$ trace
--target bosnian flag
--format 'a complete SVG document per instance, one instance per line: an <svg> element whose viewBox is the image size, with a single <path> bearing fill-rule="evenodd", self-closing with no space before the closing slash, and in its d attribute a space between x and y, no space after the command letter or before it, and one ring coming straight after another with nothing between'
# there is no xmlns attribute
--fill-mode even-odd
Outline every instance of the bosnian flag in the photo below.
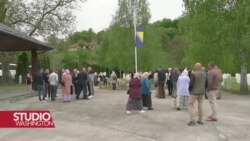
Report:
<svg viewBox="0 0 250 141"><path fill-rule="evenodd" d="M137 28L136 26L136 45L138 48L142 48L143 46L143 42L144 28L142 26L138 26Z"/></svg>

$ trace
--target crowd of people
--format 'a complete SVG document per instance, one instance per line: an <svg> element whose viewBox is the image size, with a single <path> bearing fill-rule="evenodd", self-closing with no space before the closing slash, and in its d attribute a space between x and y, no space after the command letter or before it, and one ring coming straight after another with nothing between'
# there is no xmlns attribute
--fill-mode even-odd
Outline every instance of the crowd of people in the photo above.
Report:
<svg viewBox="0 0 250 141"><path fill-rule="evenodd" d="M149 73L148 72L131 74L131 79L129 83L129 88L128 92L129 97L126 106L126 113L131 115L131 111L139 111L139 113L144 113L143 107L147 107L149 110L153 110L152 105L150 83L150 79L153 79L156 94L155 92L156 97L161 98L165 98L165 87L167 86L168 91L168 95L173 98L173 107L179 110L186 109L187 107L190 117L190 122L188 122L188 126L193 126L197 124L203 124L203 102L205 98L205 94L208 98L209 102L211 106L211 115L207 117L207 121L217 121L217 97L219 93L220 84L222 81L222 72L213 62L209 62L207 69L204 68L201 63L196 63L192 71L187 68L183 69L176 68L172 69L170 67L166 73L160 66L155 72ZM195 109L194 105L197 100L198 104L198 118L196 121L195 114Z"/></svg>
<svg viewBox="0 0 250 141"><path fill-rule="evenodd" d="M30 85L32 81L35 81L37 87L38 95L38 99L41 101L46 101L50 99L52 100L50 101L56 101L58 87L61 87L62 92L63 96L63 100L65 103L71 101L71 95L75 94L77 100L82 99L87 100L93 97L95 93L94 88L95 73L93 69L90 67L86 68L88 69L84 68L80 71L76 69L74 69L71 73L69 69L62 69L61 73L59 73L57 69L53 69L51 73L49 69L44 70L40 69L38 73L37 72L33 80L32 76L28 73L27 76L27 84L29 89ZM82 92L82 97L81 95Z"/></svg>
<svg viewBox="0 0 250 141"><path fill-rule="evenodd" d="M130 114L134 111L139 111L139 113L144 113L143 107L145 107L149 110L153 110L152 104L151 91L151 78L153 81L153 85L155 89L155 96L161 99L166 98L165 89L167 88L169 97L170 95L173 99L173 107L177 110L188 109L190 117L190 121L187 125L193 126L197 124L203 124L203 102L206 96L208 99L211 106L211 115L207 117L207 121L217 121L217 97L219 93L220 84L222 81L222 71L212 62L210 62L206 70L201 63L195 63L193 70L189 70L188 68L181 69L177 68L172 69L170 68L166 71L160 67L154 72L135 73L131 73L129 83L129 89L127 90L128 98L126 106L126 113ZM53 69L51 73L49 69L44 70L42 68L35 76L34 80L37 86L38 98L41 102L50 99L52 101L56 101L58 86L60 86L63 94L63 102L71 102L71 95L75 94L76 100L82 99L87 100L93 97L95 93L94 86L100 86L107 85L107 79L106 73L100 73L99 75L90 67L79 70L75 69L71 72L67 69L63 69L59 74L57 69ZM113 71L110 76L110 83L112 86L112 90L116 90L117 76L115 72ZM29 85L33 82L32 76L28 72L27 77L28 90L31 90ZM195 109L194 105L197 100L198 104L198 118L196 121L195 113Z"/></svg>

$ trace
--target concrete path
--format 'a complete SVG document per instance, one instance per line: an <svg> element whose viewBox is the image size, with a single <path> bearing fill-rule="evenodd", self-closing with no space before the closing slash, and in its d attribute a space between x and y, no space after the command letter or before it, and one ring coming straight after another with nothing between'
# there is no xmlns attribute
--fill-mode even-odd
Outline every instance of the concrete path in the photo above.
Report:
<svg viewBox="0 0 250 141"><path fill-rule="evenodd" d="M172 108L173 99L169 97L165 99L158 99L153 96L153 104L154 110L141 114L135 112L130 115L125 114L125 106L127 99L126 91L119 91L101 90L97 88L96 91L96 95L90 100L83 100L77 101L73 98L71 103L63 103L60 95L55 103L49 101L45 102L39 102L37 97L30 98L12 103L0 103L0 110L7 110L9 109L14 110L20 109L33 110L50 110L52 114L56 127L55 129L0 129L0 140L3 141L236 141L250 141L250 96L242 96L223 93L223 99L219 101L219 122L205 122L204 126L199 125L192 127L186 126L189 121L189 116L186 110L178 111ZM210 109L207 99L204 104L205 118L210 114Z"/></svg>

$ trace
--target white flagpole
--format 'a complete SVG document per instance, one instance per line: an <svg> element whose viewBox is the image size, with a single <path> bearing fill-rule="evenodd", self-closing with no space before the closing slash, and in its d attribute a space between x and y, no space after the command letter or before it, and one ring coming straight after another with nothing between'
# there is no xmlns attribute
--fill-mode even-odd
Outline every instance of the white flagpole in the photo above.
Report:
<svg viewBox="0 0 250 141"><path fill-rule="evenodd" d="M135 72L137 73L138 72L137 63L137 54L136 39L136 31L137 17L136 18L137 14L137 10L136 12L137 9L136 8L137 0L134 0L133 9L134 7L133 13L134 11L133 15L134 14L133 18L134 17L133 21L134 19L134 25L135 39Z"/></svg>

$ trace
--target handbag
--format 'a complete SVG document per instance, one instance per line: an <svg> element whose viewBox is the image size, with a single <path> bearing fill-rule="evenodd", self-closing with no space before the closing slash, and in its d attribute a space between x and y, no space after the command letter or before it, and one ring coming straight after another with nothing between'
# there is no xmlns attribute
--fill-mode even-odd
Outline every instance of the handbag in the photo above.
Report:
<svg viewBox="0 0 250 141"><path fill-rule="evenodd" d="M127 92L128 96L130 93L130 89L128 89Z"/></svg>
<svg viewBox="0 0 250 141"><path fill-rule="evenodd" d="M189 92L190 92L194 89L193 88L195 81L195 76L192 74L191 73L191 78L189 86L188 90L189 88Z"/></svg>
<svg viewBox="0 0 250 141"><path fill-rule="evenodd" d="M65 85L64 81L62 81L60 82L61 86L63 86L64 88Z"/></svg>
<svg viewBox="0 0 250 141"><path fill-rule="evenodd" d="M72 96L73 92L73 86L71 84L70 89L70 93Z"/></svg>

